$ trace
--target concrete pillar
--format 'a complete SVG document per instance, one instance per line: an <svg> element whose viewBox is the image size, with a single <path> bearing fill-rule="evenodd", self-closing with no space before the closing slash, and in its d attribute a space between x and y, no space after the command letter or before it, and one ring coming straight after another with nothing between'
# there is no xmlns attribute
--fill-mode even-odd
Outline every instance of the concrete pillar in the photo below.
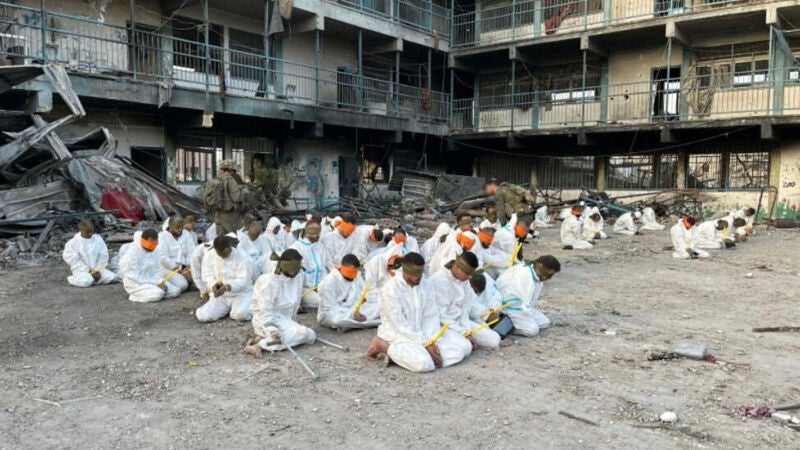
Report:
<svg viewBox="0 0 800 450"><path fill-rule="evenodd" d="M531 159L530 170L530 184L532 188L538 187L538 165L539 159Z"/></svg>
<svg viewBox="0 0 800 450"><path fill-rule="evenodd" d="M595 157L595 168L596 184L595 188L599 191L606 191L606 173L608 161L608 157L601 156L599 157Z"/></svg>
<svg viewBox="0 0 800 450"><path fill-rule="evenodd" d="M677 154L676 187L679 189L684 189L686 186L686 173L688 161L688 157L686 151L679 150Z"/></svg>

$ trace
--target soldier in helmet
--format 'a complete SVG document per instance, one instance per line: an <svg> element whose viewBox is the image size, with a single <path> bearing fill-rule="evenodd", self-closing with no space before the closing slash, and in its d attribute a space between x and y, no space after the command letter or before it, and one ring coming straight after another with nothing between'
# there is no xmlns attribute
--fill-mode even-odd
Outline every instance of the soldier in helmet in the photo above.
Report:
<svg viewBox="0 0 800 450"><path fill-rule="evenodd" d="M217 177L207 183L204 189L204 202L216 226L217 235L219 236L238 231L241 225L241 213L242 189L237 182L237 166L234 160L224 160L219 163L219 172Z"/></svg>
<svg viewBox="0 0 800 450"><path fill-rule="evenodd" d="M501 225L505 225L514 213L520 215L529 215L532 211L535 200L534 195L528 190L520 186L508 183L500 183L496 178L490 178L486 183L484 187L486 195L493 195L495 199L495 203L497 212L497 219Z"/></svg>

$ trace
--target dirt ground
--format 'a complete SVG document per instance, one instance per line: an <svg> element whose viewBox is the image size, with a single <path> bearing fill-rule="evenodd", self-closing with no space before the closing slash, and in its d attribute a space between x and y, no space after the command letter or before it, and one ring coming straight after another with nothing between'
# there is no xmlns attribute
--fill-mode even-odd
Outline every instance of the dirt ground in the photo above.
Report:
<svg viewBox="0 0 800 450"><path fill-rule="evenodd" d="M350 346L349 354L318 344L298 349L320 375L315 383L286 352L257 361L240 351L251 326L228 321L203 325L192 316L196 292L155 304L129 303L120 284L80 290L66 285L67 267L55 261L45 266L2 272L0 287L0 447L12 449L75 448L371 448L796 448L800 435L775 419L740 419L734 412L739 405L799 403L800 399L800 335L796 333L752 333L753 326L800 325L798 302L800 233L795 229L762 233L731 251L717 251L711 260L678 261L670 258L668 230L639 237L608 239L590 251L563 251L554 228L525 249L527 257L550 252L562 260L562 273L546 284L539 306L555 323L536 338L516 338L496 352L478 351L458 366L422 375L368 361L362 354L374 330L345 333L318 329L319 336ZM647 361L648 350L667 350L680 341L704 342L724 364L690 360ZM675 428L653 428L664 411L676 411L679 420ZM593 421L596 426L561 415L562 411ZM243 381L234 382L267 365L267 369ZM300 321L312 326L315 317L305 314Z"/></svg>

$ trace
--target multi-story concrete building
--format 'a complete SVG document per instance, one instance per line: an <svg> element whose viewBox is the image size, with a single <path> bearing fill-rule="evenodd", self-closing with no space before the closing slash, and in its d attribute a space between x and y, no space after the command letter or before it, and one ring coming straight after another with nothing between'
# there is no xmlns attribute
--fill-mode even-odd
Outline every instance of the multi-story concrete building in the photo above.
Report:
<svg viewBox="0 0 800 450"><path fill-rule="evenodd" d="M342 187L351 191L363 177L380 180L394 164L416 165L428 148L439 148L448 128L450 99L444 92L446 53L449 48L449 10L437 0L286 0L170 0L0 0L0 61L4 64L42 63L64 65L87 111L86 119L62 131L79 135L86 127L106 126L118 140L120 152L160 177L190 191L215 174L216 163L223 158L238 158L248 177L256 160L278 165L292 171L302 182L292 205L301 208L335 205ZM23 87L28 93L27 105L36 111L57 113L60 108L46 85L33 83Z"/></svg>
<svg viewBox="0 0 800 450"><path fill-rule="evenodd" d="M800 197L800 87L800 33L800 6L795 1L721 0L441 0L167 0L0 0L0 64L53 63L65 66L88 112L86 119L68 128L74 135L99 124L110 129L118 140L121 153L188 191L214 174L216 162L223 157L239 158L248 176L256 160L287 167L303 181L293 205L299 208L334 205L342 194L352 194L357 183L388 181L395 166L417 167L430 156L446 169L557 189L568 199L584 186L624 194L667 188L700 188L717 198L715 209L757 204L763 186L776 186L779 213L792 216ZM43 84L31 83L25 87L25 105L39 112L64 109Z"/></svg>
<svg viewBox="0 0 800 450"><path fill-rule="evenodd" d="M454 71L451 133L458 149L470 149L479 153L478 173L554 188L573 189L593 187L618 195L665 188L698 188L708 190L717 200L715 209L757 204L762 186L777 186L781 214L794 215L794 205L800 201L800 144L795 137L800 117L800 68L794 55L800 54L800 39L795 24L800 23L800 6L795 1L722 0L477 0L457 4L451 34L449 62Z"/></svg>

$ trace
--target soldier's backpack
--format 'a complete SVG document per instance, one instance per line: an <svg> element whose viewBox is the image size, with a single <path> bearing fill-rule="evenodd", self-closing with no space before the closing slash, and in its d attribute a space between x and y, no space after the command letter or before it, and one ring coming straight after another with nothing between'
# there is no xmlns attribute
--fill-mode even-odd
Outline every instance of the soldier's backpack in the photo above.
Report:
<svg viewBox="0 0 800 450"><path fill-rule="evenodd" d="M215 177L214 179L207 181L204 187L203 194L203 198L205 206L209 211L213 211L224 210L225 196L225 187L223 181Z"/></svg>

